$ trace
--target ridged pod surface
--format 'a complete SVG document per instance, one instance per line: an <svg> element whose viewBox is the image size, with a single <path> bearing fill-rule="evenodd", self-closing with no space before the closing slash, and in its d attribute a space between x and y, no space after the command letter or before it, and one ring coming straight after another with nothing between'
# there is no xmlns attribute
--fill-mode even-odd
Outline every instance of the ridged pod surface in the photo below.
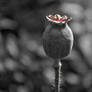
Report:
<svg viewBox="0 0 92 92"><path fill-rule="evenodd" d="M70 28L67 23L60 23L62 24L58 23L50 23L46 28L43 34L43 47L45 51L48 56L54 59L60 59L64 58L69 55L70 52L72 48L73 44L73 34Z"/></svg>

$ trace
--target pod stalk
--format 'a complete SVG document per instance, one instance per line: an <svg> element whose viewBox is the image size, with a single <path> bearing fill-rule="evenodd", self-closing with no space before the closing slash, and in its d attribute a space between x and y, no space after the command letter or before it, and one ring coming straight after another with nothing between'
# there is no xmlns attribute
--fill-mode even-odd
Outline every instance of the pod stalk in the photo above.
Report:
<svg viewBox="0 0 92 92"><path fill-rule="evenodd" d="M61 77L61 69L62 65L60 60L54 60L56 61L54 66L55 72L55 92L60 92L61 80L62 80Z"/></svg>

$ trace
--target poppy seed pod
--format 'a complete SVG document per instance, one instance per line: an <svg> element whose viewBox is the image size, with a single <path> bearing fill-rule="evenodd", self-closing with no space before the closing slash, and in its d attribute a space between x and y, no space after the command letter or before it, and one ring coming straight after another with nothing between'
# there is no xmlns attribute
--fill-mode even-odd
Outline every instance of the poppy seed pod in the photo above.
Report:
<svg viewBox="0 0 92 92"><path fill-rule="evenodd" d="M48 56L54 59L61 59L67 57L70 52L72 48L73 44L73 34L70 28L67 23L67 22L71 20L71 16L69 19L67 16L62 16L62 17L58 14L54 15L55 16L51 15L47 16L47 18L50 22L46 28L43 34L43 47L45 51Z"/></svg>

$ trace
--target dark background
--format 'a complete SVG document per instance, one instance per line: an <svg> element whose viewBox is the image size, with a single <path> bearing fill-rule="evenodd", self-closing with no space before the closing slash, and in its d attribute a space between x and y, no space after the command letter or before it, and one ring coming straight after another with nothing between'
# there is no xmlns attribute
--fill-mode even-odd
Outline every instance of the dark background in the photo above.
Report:
<svg viewBox="0 0 92 92"><path fill-rule="evenodd" d="M63 81L61 86L62 92L92 92L92 0L0 0L0 92L54 92L54 82L55 76L53 67L53 63L54 63L52 59L47 57L43 49L42 42L42 33L44 32L45 28L47 25L47 21L45 17L46 15L56 13L63 15L65 14L72 17L73 19L69 24L73 32L74 36L74 44L73 49L71 53L62 63L63 64L62 69L62 77Z"/></svg>

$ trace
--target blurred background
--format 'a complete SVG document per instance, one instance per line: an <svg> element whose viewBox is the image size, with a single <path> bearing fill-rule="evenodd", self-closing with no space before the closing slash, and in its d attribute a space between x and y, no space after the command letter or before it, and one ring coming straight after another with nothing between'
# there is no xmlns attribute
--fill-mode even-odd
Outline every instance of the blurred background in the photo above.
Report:
<svg viewBox="0 0 92 92"><path fill-rule="evenodd" d="M92 92L92 0L0 0L0 92L54 92L54 81L55 77L53 66L53 61L51 58L47 57L43 49L42 42L42 34L44 31L47 25L48 24L46 19L45 18L46 15L53 13L58 13L62 15L66 14L67 15L72 17L73 19L69 24L73 32L74 36L74 44L73 49L71 53L62 63L63 64L62 69L62 79L61 92Z"/></svg>

